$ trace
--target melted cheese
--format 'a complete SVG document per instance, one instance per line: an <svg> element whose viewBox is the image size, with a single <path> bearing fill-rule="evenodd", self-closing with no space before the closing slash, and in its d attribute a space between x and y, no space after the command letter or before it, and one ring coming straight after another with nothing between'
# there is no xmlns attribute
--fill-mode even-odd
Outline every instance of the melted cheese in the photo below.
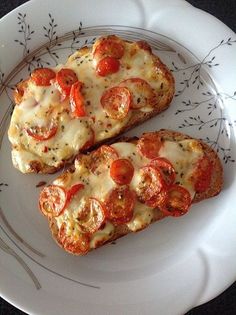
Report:
<svg viewBox="0 0 236 315"><path fill-rule="evenodd" d="M75 162L75 171L72 173L68 172L63 174L53 182L55 184L68 188L79 182L84 183L84 189L76 194L65 210L56 220L59 228L63 221L68 225L67 230L68 234L73 233L78 238L81 232L76 220L80 206L84 202L87 197L95 197L103 202L107 195L116 185L110 176L109 168L100 174L95 176L85 166L82 159ZM176 171L176 182L186 188L190 193L193 199L195 193L193 185L190 178L197 161L202 157L203 153L202 147L197 140L190 139L177 142L165 141L160 151L160 156L168 159L173 165ZM134 167L134 175L129 188L135 190L141 179L140 172L140 168L148 164L150 160L140 155L134 143L121 142L110 145L117 151L119 158L124 158L129 159ZM127 225L130 230L134 232L143 229L150 224L154 216L154 210L136 200L133 217ZM95 248L97 244L102 243L108 240L112 237L115 228L110 222L106 222L105 227L92 235L90 245L91 248Z"/></svg>
<svg viewBox="0 0 236 315"><path fill-rule="evenodd" d="M161 90L164 92L168 87L165 82L164 74L160 71L156 71L155 63L157 59L147 51L138 48L135 43L125 43L125 53L120 62L120 69L117 73L104 77L96 75L95 70L95 64L91 48L85 48L77 52L70 57L65 65L60 65L53 69L56 73L62 68L69 68L76 72L78 78L83 84L82 92L84 99L86 112L87 116L82 119L74 119L71 117L69 99L61 100L61 96L55 83L48 86L36 86L33 82L29 82L21 103L15 107L12 117L8 134L10 141L18 151L18 165L21 165L20 170L26 172L30 171L29 164L29 153L33 155L35 160L39 161L42 165L44 164L56 167L60 166L63 161L73 158L79 150L93 135L91 130L93 130L96 142L109 138L119 133L129 122L133 114L131 109L125 119L119 120L115 120L108 117L100 104L100 100L105 90L118 84L128 78L141 78L147 81L156 92ZM52 119L58 123L58 129L56 135L45 141L38 141L27 134L26 129L32 127L45 127L49 126ZM148 111L153 110L148 104L142 111ZM99 44L95 43L94 47Z"/></svg>
<svg viewBox="0 0 236 315"><path fill-rule="evenodd" d="M161 157L165 157L171 162L174 167L176 171L176 182L185 188L190 192L192 198L194 198L195 193L192 181L190 179L193 169L197 162L203 155L203 151L201 146L197 140L190 139L192 140L187 139L182 141L177 142L165 141L164 144L159 153Z"/></svg>
<svg viewBox="0 0 236 315"><path fill-rule="evenodd" d="M132 231L135 232L143 229L150 224L153 218L154 214L154 210L151 208L137 201L135 205L133 218L132 219L129 223L127 223L128 228Z"/></svg>
<svg viewBox="0 0 236 315"><path fill-rule="evenodd" d="M110 239L111 238L113 234L115 229L113 225L109 222L107 222L105 226L102 230L99 230L92 235L90 243L90 248L92 248L92 249L97 247L99 243L103 243Z"/></svg>

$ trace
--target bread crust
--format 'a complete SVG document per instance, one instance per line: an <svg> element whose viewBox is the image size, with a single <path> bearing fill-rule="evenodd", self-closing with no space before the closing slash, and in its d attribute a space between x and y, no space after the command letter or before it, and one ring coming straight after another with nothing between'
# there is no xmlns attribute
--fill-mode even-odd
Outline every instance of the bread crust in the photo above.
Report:
<svg viewBox="0 0 236 315"><path fill-rule="evenodd" d="M154 106L150 112L143 112L140 110L133 110L130 118L125 126L121 127L117 133L112 135L112 136L101 141L97 141L90 149L91 150L103 143L113 139L127 131L139 125L153 117L157 115L168 108L173 98L175 91L175 85L174 78L170 71L165 64L164 65L158 56L154 55L151 48L147 42L143 41L136 42L137 48L145 50L150 55L153 60L153 64L157 74L161 75L161 80L165 82L166 88L164 92L158 92L158 103ZM42 160L31 160L27 168L27 173L41 173L45 174L54 173L58 171L62 168L67 166L72 163L77 154L84 151L81 150L76 154L67 159L62 160L57 166L45 164ZM74 54L69 57L68 61L72 60L78 56L82 56L88 53L92 49L86 46L85 46L80 49ZM99 39L93 49L94 50L99 43L103 39ZM117 38L114 34L106 37L107 38ZM15 145L11 148L14 149L15 147L18 151L21 148ZM13 163L15 167L19 169L19 166L15 163ZM129 41L123 40L125 42L130 43Z"/></svg>
<svg viewBox="0 0 236 315"><path fill-rule="evenodd" d="M196 193L192 202L195 203L199 202L205 199L210 198L219 194L222 188L223 182L223 170L221 162L216 152L208 145L202 141L198 140L202 147L205 153L210 160L213 166L213 172L210 185L208 189L204 192ZM167 130L163 129L154 133L161 137L165 140L174 141L180 141L186 139L193 139L193 138L185 134L175 131ZM104 245L112 242L132 232L127 225L120 225L115 227L114 233L111 239L98 245L96 248L98 248ZM56 222L53 217L49 222L49 224L53 237L59 246L63 248L62 244L58 242L57 236L58 234L58 228ZM166 216L158 209L154 209L154 216L151 222L151 224L164 218ZM121 137L115 142L128 142L137 143L138 139L137 137ZM147 226L142 228L143 231L148 225ZM141 231L135 231L135 233Z"/></svg>

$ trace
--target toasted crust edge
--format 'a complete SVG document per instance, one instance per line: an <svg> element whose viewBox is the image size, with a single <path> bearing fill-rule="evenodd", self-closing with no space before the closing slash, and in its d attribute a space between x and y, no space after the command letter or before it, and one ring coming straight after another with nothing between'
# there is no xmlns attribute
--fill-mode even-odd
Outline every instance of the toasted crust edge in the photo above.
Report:
<svg viewBox="0 0 236 315"><path fill-rule="evenodd" d="M211 147L201 140L196 139L201 144L205 153L213 164L214 171L212 176L211 183L209 189L202 193L196 193L192 203L200 202L202 200L213 197L219 194L222 188L223 184L223 168L220 160L216 152ZM165 140L176 141L180 141L186 139L195 139L188 135L175 131L162 129L154 133L160 136ZM130 233L135 233L140 231L133 232L125 225L121 225L116 227L112 238L105 242L98 245L95 249L96 249L106 244L108 244ZM52 235L57 244L65 250L62 246L57 240L58 229L55 223L55 219L50 219L49 224ZM154 216L151 222L151 224L160 220L166 216L159 210L155 208ZM116 142L122 141L136 143L138 139L137 137L120 137ZM150 224L145 227L142 230L149 226ZM74 255L80 255L79 253ZM93 249L89 250L92 251Z"/></svg>

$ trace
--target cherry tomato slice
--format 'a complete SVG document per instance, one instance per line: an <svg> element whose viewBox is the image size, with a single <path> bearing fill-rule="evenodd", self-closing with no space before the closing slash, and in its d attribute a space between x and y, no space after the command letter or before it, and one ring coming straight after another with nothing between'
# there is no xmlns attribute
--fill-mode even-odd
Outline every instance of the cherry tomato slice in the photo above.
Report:
<svg viewBox="0 0 236 315"><path fill-rule="evenodd" d="M80 190L84 188L84 185L80 183L78 184L76 184L71 187L67 192L67 203L69 203L72 199Z"/></svg>
<svg viewBox="0 0 236 315"><path fill-rule="evenodd" d="M95 141L95 133L93 129L91 128L90 127L91 135L91 136L89 140L87 141L86 142L81 148L80 150L81 152L84 151L88 150L90 148L94 145Z"/></svg>
<svg viewBox="0 0 236 315"><path fill-rule="evenodd" d="M120 41L115 38L108 38L101 41L96 48L93 55L95 59L100 59L107 56L112 57L118 59L122 58L122 57L124 54L124 46Z"/></svg>
<svg viewBox="0 0 236 315"><path fill-rule="evenodd" d="M153 208L157 208L158 207L163 203L167 196L167 187L166 187L162 189L159 193L155 195L145 202L146 205Z"/></svg>
<svg viewBox="0 0 236 315"><path fill-rule="evenodd" d="M167 185L172 185L175 181L176 175L175 170L173 166L170 161L165 158L159 157L152 160L151 159L150 165L153 166L161 171L163 177Z"/></svg>
<svg viewBox="0 0 236 315"><path fill-rule="evenodd" d="M106 145L102 145L101 147L92 153L91 158L91 165L90 167L93 174L98 175L105 171L109 168L111 164L114 160L118 159L118 154L115 149L110 146Z"/></svg>
<svg viewBox="0 0 236 315"><path fill-rule="evenodd" d="M91 234L95 233L100 227L103 223L105 219L105 206L98 199L94 198L89 198L79 209L78 214L77 221L82 232L88 233Z"/></svg>
<svg viewBox="0 0 236 315"><path fill-rule="evenodd" d="M111 221L113 224L117 225L124 224L128 222L132 219L133 215L133 211L135 202L135 193L130 190L127 186L123 186L121 187L117 187L112 190L108 195L105 200L106 212L105 214L107 219Z"/></svg>
<svg viewBox="0 0 236 315"><path fill-rule="evenodd" d="M206 191L209 187L211 182L213 167L211 162L207 156L203 156L198 162L196 168L193 173L192 177L195 182L194 187L196 192L202 192Z"/></svg>
<svg viewBox="0 0 236 315"><path fill-rule="evenodd" d="M129 111L131 102L131 95L128 89L124 87L120 87L116 86L118 87L113 87L109 89L104 92L101 98L101 104L108 116L112 118L113 119L118 119L116 120L124 119L127 115Z"/></svg>
<svg viewBox="0 0 236 315"><path fill-rule="evenodd" d="M187 213L191 204L191 196L189 192L183 187L176 184L174 184L168 189L166 198L159 204L159 208L165 215L172 216L176 217L181 216Z"/></svg>
<svg viewBox="0 0 236 315"><path fill-rule="evenodd" d="M161 190L165 188L165 183L162 175L159 169L156 168L152 166L145 166L141 168L140 173L140 177L141 175L140 181L136 189L137 197L138 195L139 200L145 203L152 198L161 192Z"/></svg>
<svg viewBox="0 0 236 315"><path fill-rule="evenodd" d="M110 175L113 180L119 185L126 185L130 183L133 177L134 172L134 168L131 162L127 159L118 159L114 161L113 161L111 165L110 171Z"/></svg>
<svg viewBox="0 0 236 315"><path fill-rule="evenodd" d="M56 77L56 73L51 69L47 68L38 68L40 69L35 69L31 74L31 79L34 84L38 86L50 86L51 84L51 80L55 78Z"/></svg>
<svg viewBox="0 0 236 315"><path fill-rule="evenodd" d="M120 86L124 86L128 88L131 93L132 98L131 107L134 109L138 109L147 106L151 106L153 107L157 101L157 97L149 83L144 80L140 78L131 78L121 82Z"/></svg>
<svg viewBox="0 0 236 315"><path fill-rule="evenodd" d="M66 232L66 227L65 223L63 223L60 228L58 232L57 239L58 243L67 251L73 254L83 255L87 253L89 251L90 247L90 237L89 235L84 233L80 233L79 235L73 235L73 232L71 235L67 235Z"/></svg>
<svg viewBox="0 0 236 315"><path fill-rule="evenodd" d="M56 82L59 90L62 95L65 96L65 97L70 95L71 88L73 84L77 82L78 80L76 73L73 70L69 69L61 69L56 75Z"/></svg>
<svg viewBox="0 0 236 315"><path fill-rule="evenodd" d="M39 201L39 207L43 214L49 218L56 217L60 215L63 211L65 208L67 199L67 195L65 189L62 187L54 185L49 185L42 190L40 194Z"/></svg>
<svg viewBox="0 0 236 315"><path fill-rule="evenodd" d="M109 57L105 57L99 61L96 67L96 74L103 77L118 72L120 67L120 61L112 57L107 56Z"/></svg>
<svg viewBox="0 0 236 315"><path fill-rule="evenodd" d="M28 85L28 80L24 80L24 81L19 82L16 87L16 88L13 93L13 97L15 104L19 105L22 102L25 91L27 89Z"/></svg>
<svg viewBox="0 0 236 315"><path fill-rule="evenodd" d="M153 159L159 156L159 151L163 144L162 141L161 137L160 137L154 133L147 133L143 135L138 141L137 147L140 154L147 158L152 159Z"/></svg>
<svg viewBox="0 0 236 315"><path fill-rule="evenodd" d="M70 104L72 116L76 118L82 117L86 116L85 106L84 102L84 98L81 92L82 87L82 83L78 81L72 85L70 93Z"/></svg>
<svg viewBox="0 0 236 315"><path fill-rule="evenodd" d="M37 141L45 141L51 138L57 133L58 127L54 123L50 123L52 124L48 127L44 126L46 127L33 126L29 128L26 129L27 134L33 138Z"/></svg>

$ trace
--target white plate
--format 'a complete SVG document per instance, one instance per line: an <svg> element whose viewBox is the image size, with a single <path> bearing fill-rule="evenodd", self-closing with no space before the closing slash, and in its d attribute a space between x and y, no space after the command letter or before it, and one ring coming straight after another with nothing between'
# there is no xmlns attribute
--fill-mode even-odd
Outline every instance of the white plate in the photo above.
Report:
<svg viewBox="0 0 236 315"><path fill-rule="evenodd" d="M236 187L235 170L236 72L236 35L218 20L180 0L130 0L126 1L108 0L64 0L58 1L40 0L27 3L3 18L0 23L0 77L1 81L0 112L0 180L1 184L0 201L1 212L0 231L1 240L0 245L0 289L2 297L29 313L38 314L182 314L191 308L216 296L236 279L236 270L234 264L236 257L236 217L234 204ZM133 130L130 134L139 134L143 131L159 129L163 127L182 131L191 135L204 139L218 151L224 165L225 177L224 189L219 196L193 206L189 214L179 219L166 219L137 234L130 235L117 241L115 245L108 245L81 258L72 256L62 251L51 238L47 223L37 209L37 198L39 189L34 186L41 180L50 181L53 176L23 175L13 168L10 159L10 147L6 133L12 108L11 99L11 87L35 67L66 61L66 56L85 43L91 44L96 36L114 33L128 39L145 39L152 45L153 49L173 71L176 79L176 96L170 108L158 117Z"/></svg>

